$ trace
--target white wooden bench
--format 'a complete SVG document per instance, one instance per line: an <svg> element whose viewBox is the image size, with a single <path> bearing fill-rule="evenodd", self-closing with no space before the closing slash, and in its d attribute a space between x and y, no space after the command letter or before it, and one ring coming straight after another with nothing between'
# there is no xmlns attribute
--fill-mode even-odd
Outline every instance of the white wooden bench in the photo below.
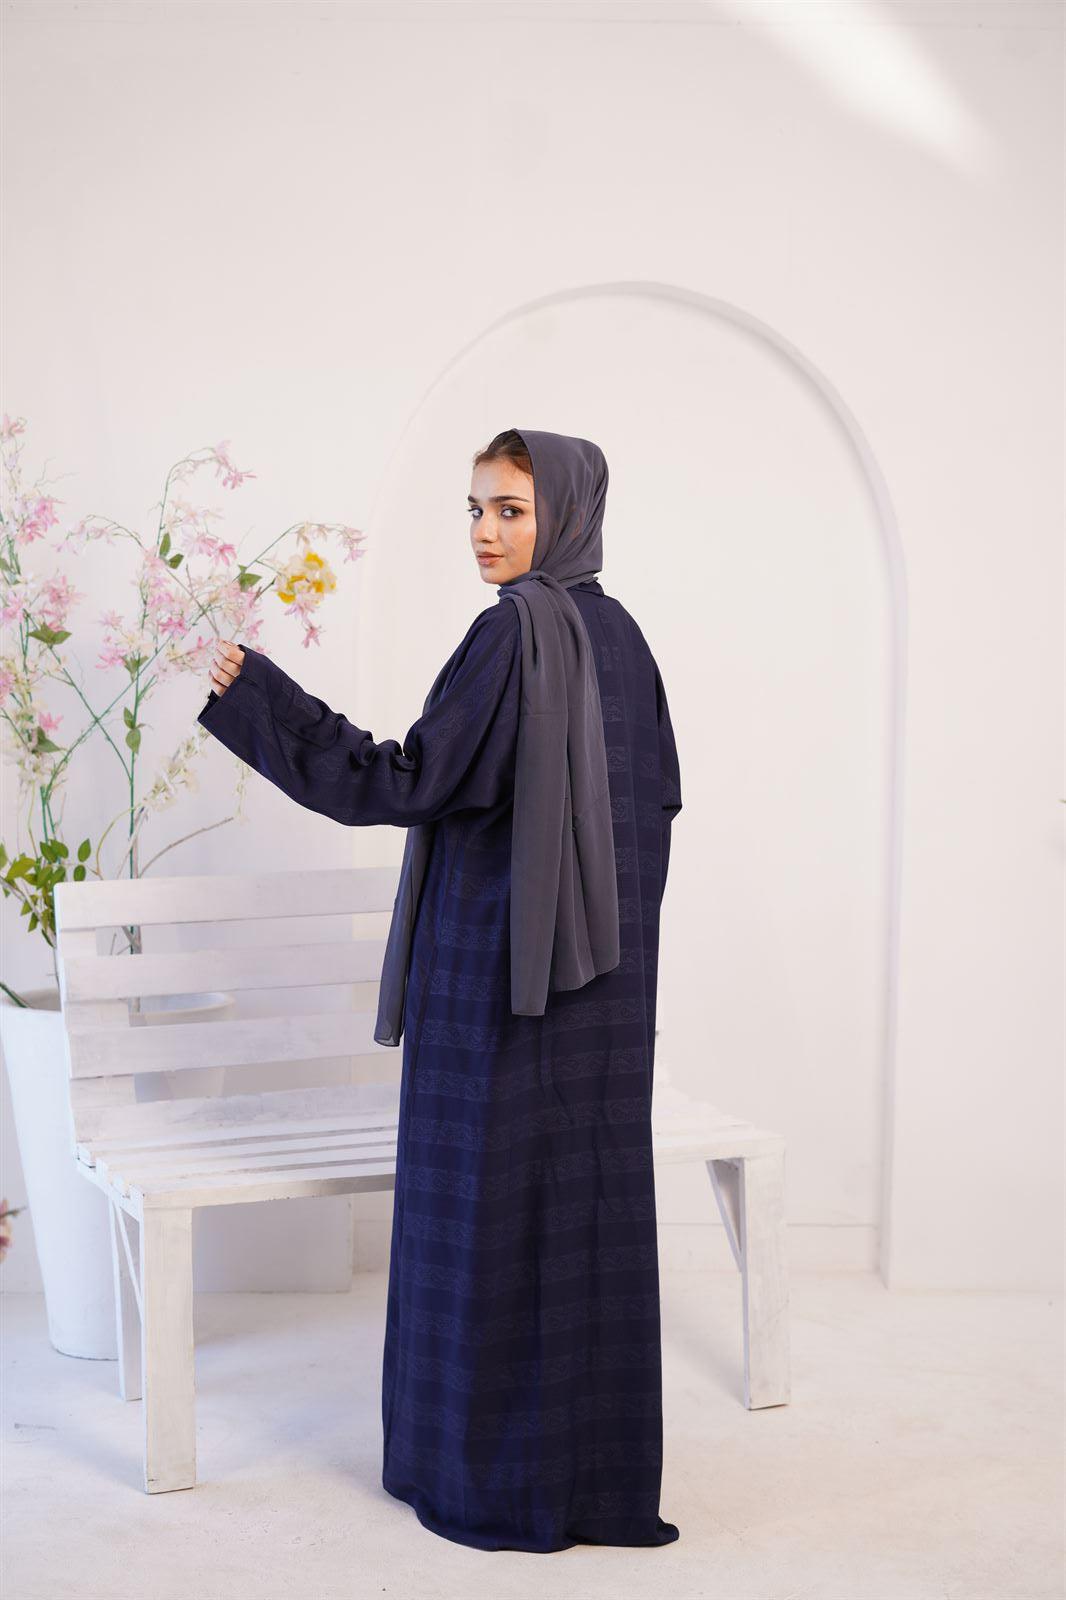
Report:
<svg viewBox="0 0 1066 1600"><path fill-rule="evenodd" d="M55 893L59 977L69 1064L72 1147L80 1171L110 1198L121 1396L144 1401L144 1487L151 1494L195 1485L192 1213L196 1207L385 1189L394 1187L401 1050L379 1046L372 1037L385 936L365 937L353 917L392 912L397 880L396 869L354 868L235 876L198 876L60 884ZM745 1400L753 1408L788 1400L787 1294L784 1247L782 1140L708 1111L671 1122L669 1107L656 1124L656 1160L705 1160L744 1281ZM245 1093L137 1100L135 1075L166 1073L172 1086L199 1068L299 1062L299 1086ZM288 993L269 1003L270 1015L136 1026L129 1002L148 997L256 991ZM215 939L216 948L163 948L183 924L254 924L255 947ZM345 917L342 939L262 942L274 919ZM290 1010L292 991L323 986L351 988L349 1010ZM142 929L144 954L114 954L103 948L109 933L133 926ZM329 1057L350 1062L350 1082L317 1085L305 1080Z"/></svg>
<svg viewBox="0 0 1066 1600"><path fill-rule="evenodd" d="M789 1308L785 1208L785 1138L693 1100L657 1082L653 1091L652 1124L656 1172L668 1163L699 1161L705 1162L731 1250L742 1277L745 1405L752 1410L788 1403L790 1396Z"/></svg>

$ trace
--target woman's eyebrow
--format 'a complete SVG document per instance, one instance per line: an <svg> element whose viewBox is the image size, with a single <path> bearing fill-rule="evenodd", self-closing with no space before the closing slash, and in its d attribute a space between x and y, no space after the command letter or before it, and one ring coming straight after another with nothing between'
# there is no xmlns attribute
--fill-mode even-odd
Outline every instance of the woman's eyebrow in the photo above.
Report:
<svg viewBox="0 0 1066 1600"><path fill-rule="evenodd" d="M525 503L529 503L526 498L512 495L499 495L490 497L490 503L499 503L516 500ZM468 502L476 504L481 504L473 495L468 495Z"/></svg>

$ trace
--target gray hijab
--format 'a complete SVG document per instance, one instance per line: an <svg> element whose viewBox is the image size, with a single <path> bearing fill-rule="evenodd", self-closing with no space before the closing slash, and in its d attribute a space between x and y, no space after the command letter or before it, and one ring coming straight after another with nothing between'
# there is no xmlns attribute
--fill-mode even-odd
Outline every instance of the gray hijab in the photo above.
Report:
<svg viewBox="0 0 1066 1600"><path fill-rule="evenodd" d="M533 464L537 532L530 571L499 585L498 601L516 604L521 624L522 672L513 811L510 916L510 1002L513 1015L544 1015L548 991L573 990L617 966L620 959L619 915L611 804L598 682L587 629L569 588L594 579L602 567L602 525L609 471L601 449L589 440L548 432L520 429ZM409 827L381 978L375 1042L399 1044L415 913L436 823ZM426 699L427 710L445 681L450 663L443 668Z"/></svg>

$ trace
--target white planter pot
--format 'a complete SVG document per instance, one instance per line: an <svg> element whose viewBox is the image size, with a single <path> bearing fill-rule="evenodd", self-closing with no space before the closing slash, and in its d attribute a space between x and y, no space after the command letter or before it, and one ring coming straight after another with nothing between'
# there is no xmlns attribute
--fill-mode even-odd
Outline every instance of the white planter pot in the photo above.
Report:
<svg viewBox="0 0 1066 1600"><path fill-rule="evenodd" d="M118 1359L108 1203L106 1195L76 1170L66 1057L58 988L52 987L20 992L29 1005L18 1007L0 990L0 1037L10 1086L17 1139L43 1283L50 1341L58 1353L90 1359ZM233 995L205 994L145 1000L145 1011L131 1019L138 1024L216 1019L234 1007ZM180 1078L182 1095L220 1092L225 1069L209 1067L179 1074L140 1074L135 1076L137 1100L167 1098Z"/></svg>
<svg viewBox="0 0 1066 1600"><path fill-rule="evenodd" d="M117 1348L107 1197L77 1173L74 1159L66 1058L58 988L21 992L28 1005L19 1008L4 993L0 998L0 1035L10 1087L17 1139L44 1288L50 1341L59 1353L94 1359L117 1359Z"/></svg>

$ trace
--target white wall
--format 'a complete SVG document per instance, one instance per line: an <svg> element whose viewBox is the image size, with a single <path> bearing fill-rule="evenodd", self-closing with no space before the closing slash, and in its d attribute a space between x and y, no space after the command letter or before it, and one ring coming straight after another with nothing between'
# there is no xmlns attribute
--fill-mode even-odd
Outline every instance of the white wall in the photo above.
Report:
<svg viewBox="0 0 1066 1600"><path fill-rule="evenodd" d="M380 738L404 735L436 670L488 596L469 558L463 503L472 453L502 426L542 426L597 438L612 466L603 584L635 613L660 660L674 712L685 790L665 908L658 1068L680 1088L786 1132L794 1263L850 1269L880 1260L891 1284L1050 1288L1061 1270L1061 819L1061 9L1013 5L557 6L13 5L6 24L6 410L28 416L30 461L51 460L70 510L142 520L175 456L223 436L259 477L225 505L237 535L311 517L366 525L371 543L327 612L322 650L306 653L278 620L268 639L277 661ZM172 872L400 859L395 830L347 831L294 807L253 775L248 828L219 830L167 857ZM695 1264L726 1259L702 1172L659 1184L664 1261ZM264 1217L215 1238L213 1283L259 1248L262 1283L292 1281ZM233 763L219 748L205 760L204 793L159 824L158 843L225 813ZM45 958L4 902L5 975L18 986L47 979ZM121 564L77 565L85 623L121 600ZM155 704L157 749L168 749L205 698L191 680ZM359 1243L380 1247L389 1197L358 1201ZM14 1248L3 1268L8 1289L34 1285L29 1251ZM79 836L111 812L77 795L67 811ZM8 1125L4 1192L15 1203L21 1181ZM6 772L4 838L11 833L13 782Z"/></svg>

